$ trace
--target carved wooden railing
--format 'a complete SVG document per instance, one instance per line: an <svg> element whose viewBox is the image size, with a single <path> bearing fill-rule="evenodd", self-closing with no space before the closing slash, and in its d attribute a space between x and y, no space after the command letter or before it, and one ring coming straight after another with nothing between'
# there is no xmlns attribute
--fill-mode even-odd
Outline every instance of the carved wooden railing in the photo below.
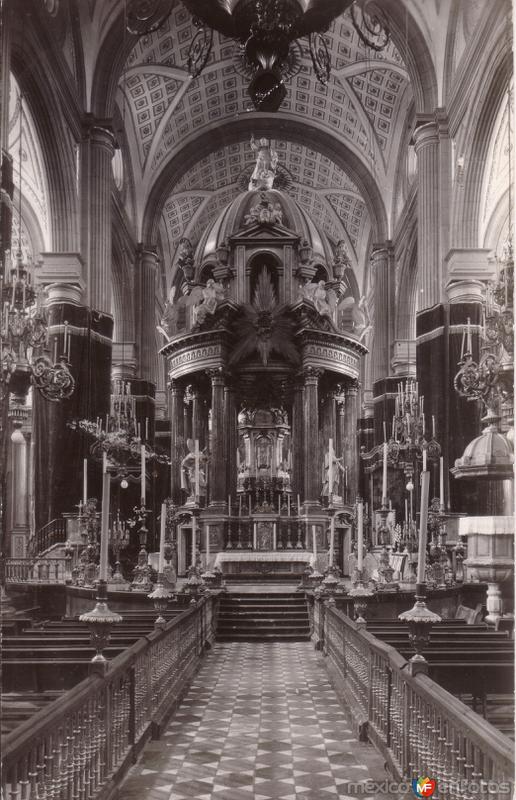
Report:
<svg viewBox="0 0 516 800"><path fill-rule="evenodd" d="M317 600L310 606L315 638L324 646L337 689L344 694L358 729L365 721L368 737L384 756L392 771L400 780L426 776L436 779L440 797L449 800L467 800L476 793L471 789L483 781L489 786L489 797L504 800L510 796L515 770L513 742L507 737L424 674L413 676L408 673L406 660L393 648L362 629L335 607Z"/></svg>
<svg viewBox="0 0 516 800"><path fill-rule="evenodd" d="M2 741L2 797L20 800L27 798L60 798L87 800L110 798L116 794L116 784L131 765L145 742L152 734L159 731L195 672L203 650L213 640L216 599L208 596L168 623L163 630L150 633L112 661L104 674L93 674L63 696L17 728Z"/></svg>
<svg viewBox="0 0 516 800"><path fill-rule="evenodd" d="M72 559L67 557L31 558L12 558L10 557L5 559L5 572L6 582L11 583L33 583L62 584L71 580L71 575Z"/></svg>

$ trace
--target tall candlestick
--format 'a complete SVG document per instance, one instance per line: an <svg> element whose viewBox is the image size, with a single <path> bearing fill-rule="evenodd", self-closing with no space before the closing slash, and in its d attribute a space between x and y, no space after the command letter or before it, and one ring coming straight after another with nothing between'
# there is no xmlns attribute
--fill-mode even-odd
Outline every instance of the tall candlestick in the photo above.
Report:
<svg viewBox="0 0 516 800"><path fill-rule="evenodd" d="M87 458L83 458L83 465L83 505L86 505L87 501L87 493L88 489L87 487L88 483L87 470Z"/></svg>
<svg viewBox="0 0 516 800"><path fill-rule="evenodd" d="M432 438L435 439L436 435L436 428L435 421L435 417L436 416L432 415Z"/></svg>
<svg viewBox="0 0 516 800"><path fill-rule="evenodd" d="M408 522L408 501L405 497L404 505L405 503L405 522Z"/></svg>
<svg viewBox="0 0 516 800"><path fill-rule="evenodd" d="M423 473L427 471L427 448L423 446L422 463L422 469Z"/></svg>
<svg viewBox="0 0 516 800"><path fill-rule="evenodd" d="M158 574L161 575L163 574L164 566L165 543L166 525L166 518L167 508L166 503L162 503L161 506L160 536L159 560L158 563Z"/></svg>
<svg viewBox="0 0 516 800"><path fill-rule="evenodd" d="M330 520L330 540L329 563L330 568L333 564L334 558L334 550L335 528L335 516L336 515L332 514Z"/></svg>
<svg viewBox="0 0 516 800"><path fill-rule="evenodd" d="M385 419L383 422L383 432L384 442L388 441L387 440L386 425Z"/></svg>
<svg viewBox="0 0 516 800"><path fill-rule="evenodd" d="M206 543L205 547L206 551L206 570L210 569L209 568L210 552L210 527L208 523L206 526Z"/></svg>
<svg viewBox="0 0 516 800"><path fill-rule="evenodd" d="M192 549L191 566L195 567L196 563L196 559L197 537L197 520L194 514L192 517Z"/></svg>
<svg viewBox="0 0 516 800"><path fill-rule="evenodd" d="M439 494L440 500L440 507L444 509L444 460L441 455L440 460L440 496Z"/></svg>
<svg viewBox="0 0 516 800"><path fill-rule="evenodd" d="M109 514L110 492L110 476L107 467L107 456L104 452L103 457L102 499L101 533L100 554L100 562L99 579L103 581L107 581L108 575L108 555L109 533Z"/></svg>
<svg viewBox="0 0 516 800"><path fill-rule="evenodd" d="M146 417L145 424L145 435L146 441L149 441L149 421L148 417Z"/></svg>
<svg viewBox="0 0 516 800"><path fill-rule="evenodd" d="M387 495L387 465L388 447L387 442L384 442L383 447L383 470L382 493L382 506L385 501L386 503Z"/></svg>
<svg viewBox="0 0 516 800"><path fill-rule="evenodd" d="M142 506L145 507L146 491L146 454L145 445L142 444L140 449L141 457L141 493Z"/></svg>
<svg viewBox="0 0 516 800"><path fill-rule="evenodd" d="M360 573L360 578L362 573L363 565L363 535L364 531L363 524L363 501L359 501L357 504L357 546L358 550L357 555L357 567Z"/></svg>
<svg viewBox="0 0 516 800"><path fill-rule="evenodd" d="M422 475L420 517L419 543L418 556L417 579L417 584L424 584L425 580L426 552L427 540L427 527L428 507L430 472L424 471Z"/></svg>
<svg viewBox="0 0 516 800"><path fill-rule="evenodd" d="M297 494L297 515L300 516L301 514L301 507L300 498L300 494Z"/></svg>

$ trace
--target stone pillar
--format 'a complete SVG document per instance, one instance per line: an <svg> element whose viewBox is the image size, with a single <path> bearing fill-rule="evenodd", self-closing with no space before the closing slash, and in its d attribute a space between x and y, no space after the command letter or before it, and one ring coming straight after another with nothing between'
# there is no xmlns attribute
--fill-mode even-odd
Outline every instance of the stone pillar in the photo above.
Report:
<svg viewBox="0 0 516 800"><path fill-rule="evenodd" d="M354 381L347 384L345 391L344 416L344 437L346 445L344 451L344 466L347 467L348 503L354 504L358 490L358 474L359 466L358 462L357 433L357 406L358 384Z"/></svg>
<svg viewBox="0 0 516 800"><path fill-rule="evenodd" d="M138 315L137 319L139 367L141 379L155 385L156 381L155 367L156 357L155 303L156 299L156 285L159 260L154 248L144 247L141 243L138 247L138 280L139 290L138 301L136 305Z"/></svg>
<svg viewBox="0 0 516 800"><path fill-rule="evenodd" d="M292 447L293 469L293 491L295 494L297 503L297 494L301 494L301 502L304 498L304 460L303 445L304 431L303 408L303 384L298 380L294 387L294 394L292 408Z"/></svg>
<svg viewBox="0 0 516 800"><path fill-rule="evenodd" d="M82 169L81 182L82 193L81 234L82 244L81 249L85 260L87 272L87 303L91 308L109 315L111 314L111 267L112 259L111 212L112 162L115 142L109 120L97 120L91 115L87 115L85 121L85 132L81 150L81 165Z"/></svg>
<svg viewBox="0 0 516 800"><path fill-rule="evenodd" d="M303 406L304 424L303 458L304 462L304 497L305 507L315 506L316 508L320 506L320 498L322 486L322 477L319 459L313 455L319 453L319 414L318 385L322 371L309 366L304 372Z"/></svg>
<svg viewBox="0 0 516 800"><path fill-rule="evenodd" d="M210 506L224 506L226 501L226 470L224 461L225 451L224 389L225 381L222 370L209 370L211 385L211 448L209 469L210 479Z"/></svg>
<svg viewBox="0 0 516 800"><path fill-rule="evenodd" d="M171 497L174 503L179 504L181 501L181 483L180 468L183 449L182 434L183 425L182 408L182 404L183 392L177 380L171 380L169 385L170 389L170 420L171 442Z"/></svg>
<svg viewBox="0 0 516 800"><path fill-rule="evenodd" d="M441 302L442 271L440 245L440 188L439 134L436 122L428 121L418 126L414 133L414 143L417 160L418 186L417 205L418 233L418 284L420 288L419 301L420 310L430 308Z"/></svg>
<svg viewBox="0 0 516 800"><path fill-rule="evenodd" d="M225 413L224 413L226 432L225 439L227 449L226 456L226 476L228 492L235 499L237 486L236 479L237 475L236 458L236 453L238 441L237 434L237 413L234 387L230 384L225 387L225 395L224 399L225 407Z"/></svg>
<svg viewBox="0 0 516 800"><path fill-rule="evenodd" d="M191 393L191 417L192 439L199 441L199 446L202 450L202 441L203 437L202 422L200 404L200 397L199 390L195 387L193 387Z"/></svg>
<svg viewBox="0 0 516 800"><path fill-rule="evenodd" d="M374 245L371 260L371 264L374 274L374 345L371 355L372 362L371 367L373 384L388 375L390 371L390 352L394 334L394 281L391 273L393 249L390 242Z"/></svg>

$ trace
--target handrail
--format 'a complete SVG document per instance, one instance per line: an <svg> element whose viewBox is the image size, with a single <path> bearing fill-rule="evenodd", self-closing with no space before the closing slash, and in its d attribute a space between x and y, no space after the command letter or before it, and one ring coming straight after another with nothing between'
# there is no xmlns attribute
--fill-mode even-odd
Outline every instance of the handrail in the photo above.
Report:
<svg viewBox="0 0 516 800"><path fill-rule="evenodd" d="M72 561L71 557L62 556L60 557L40 557L36 556L32 558L23 558L9 557L5 559L5 578L8 583L29 583L62 584L71 579L71 571Z"/></svg>
<svg viewBox="0 0 516 800"><path fill-rule="evenodd" d="M163 629L149 633L109 663L104 674L92 674L67 693L20 725L2 741L3 765L3 797L80 797L86 800L109 796L115 782L128 768L143 742L170 711L195 672L204 647L213 639L216 597L208 596L166 624Z"/></svg>
<svg viewBox="0 0 516 800"><path fill-rule="evenodd" d="M32 549L35 555L42 553L54 544L61 543L65 544L66 538L66 520L63 518L55 518L44 525L36 531L34 537L30 540L29 545Z"/></svg>
<svg viewBox="0 0 516 800"><path fill-rule="evenodd" d="M341 679L338 686L346 695L357 719L367 720L369 738L378 747L389 763L392 771L399 778L413 778L427 775L436 779L446 800L464 800L468 795L467 785L490 780L489 798L507 798L514 776L514 747L512 741L493 726L424 674L411 675L408 670L408 663L395 648L381 641L355 623L332 605L315 600L313 610L314 627L318 626L316 633L323 641L332 668Z"/></svg>

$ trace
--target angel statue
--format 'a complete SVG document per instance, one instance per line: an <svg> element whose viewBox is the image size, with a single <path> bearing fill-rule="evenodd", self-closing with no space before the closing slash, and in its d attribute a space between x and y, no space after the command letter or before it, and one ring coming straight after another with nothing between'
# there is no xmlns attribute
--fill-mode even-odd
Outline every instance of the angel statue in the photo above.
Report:
<svg viewBox="0 0 516 800"><path fill-rule="evenodd" d="M371 330L372 326L365 296L361 297L357 304L353 296L346 296L339 304L337 309L338 323L340 329L350 329L359 339L359 341L364 341Z"/></svg>
<svg viewBox="0 0 516 800"><path fill-rule="evenodd" d="M193 315L194 323L198 324L202 324L205 320L208 314L213 315L215 312L219 303L225 299L224 287L221 283L217 282L212 278L209 278L205 287L198 286L193 288L188 297L187 301L187 305L193 307Z"/></svg>
<svg viewBox="0 0 516 800"><path fill-rule="evenodd" d="M314 303L316 309L321 316L326 315L333 319L335 310L337 306L337 296L333 289L327 290L325 282L321 280L317 283L308 282L300 287L300 295L305 299L309 300Z"/></svg>
<svg viewBox="0 0 516 800"><path fill-rule="evenodd" d="M168 342L175 331L175 318L174 299L176 291L176 287L174 285L170 290L165 307L163 316L157 329L165 338Z"/></svg>
<svg viewBox="0 0 516 800"><path fill-rule="evenodd" d="M272 149L270 140L266 138L260 138L257 144L252 134L250 145L252 150L256 155L256 162L254 170L251 176L248 188L250 191L258 189L272 189L274 181L276 168L278 161L278 155L276 151Z"/></svg>
<svg viewBox="0 0 516 800"><path fill-rule="evenodd" d="M206 479L205 468L208 460L208 456L204 450L200 452L198 442L188 438L187 442L188 452L181 462L181 488L188 493L188 501L196 502L200 498L206 497Z"/></svg>

